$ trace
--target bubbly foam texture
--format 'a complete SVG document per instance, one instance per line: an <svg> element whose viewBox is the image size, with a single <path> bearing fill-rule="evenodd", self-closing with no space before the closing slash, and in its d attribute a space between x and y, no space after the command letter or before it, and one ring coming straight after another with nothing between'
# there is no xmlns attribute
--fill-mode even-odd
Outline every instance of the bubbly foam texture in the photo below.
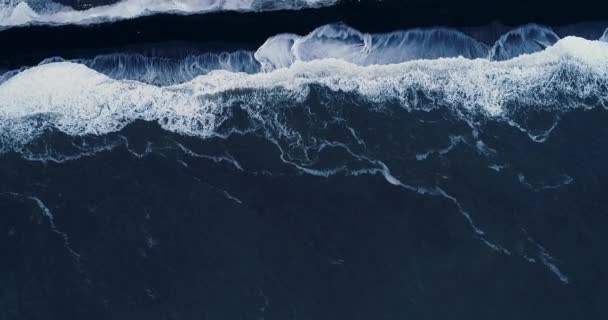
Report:
<svg viewBox="0 0 608 320"><path fill-rule="evenodd" d="M0 26L9 27L35 23L40 24L86 24L97 23L127 19L158 13L171 13L188 14L227 10L236 11L252 11L290 9L299 9L309 7L315 7L326 6L334 4L336 0L196 0L124 0L115 4L95 7L86 10L78 11L68 7L57 9L58 5L48 0L48 5L36 6L37 12L31 7L34 0L3 0L0 4Z"/></svg>
<svg viewBox="0 0 608 320"><path fill-rule="evenodd" d="M324 99L331 99L334 91L357 95L375 104L386 102L397 102L406 109L452 108L459 113L488 117L509 117L512 113L540 109L564 111L570 108L595 107L599 104L608 105L608 43L569 37L563 39L544 51L501 62L493 62L483 59L472 60L461 58L413 61L390 65L359 66L342 60L328 59L294 63L291 67L264 73L251 74L214 71L179 85L159 87L131 80L115 80L81 64L66 62L47 63L21 72L0 85L0 135L4 149L22 146L48 128L54 128L70 135L101 135L119 130L137 119L158 122L164 129L187 135L206 137L214 134L219 125L231 117L236 102L253 120L260 113L272 113L307 98L311 85L319 86L329 93Z"/></svg>

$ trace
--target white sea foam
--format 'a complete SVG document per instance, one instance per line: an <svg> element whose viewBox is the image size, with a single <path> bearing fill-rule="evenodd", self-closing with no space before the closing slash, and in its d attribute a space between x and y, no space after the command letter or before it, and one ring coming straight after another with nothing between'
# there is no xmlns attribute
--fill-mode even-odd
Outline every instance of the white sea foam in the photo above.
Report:
<svg viewBox="0 0 608 320"><path fill-rule="evenodd" d="M26 24L39 18L39 16L27 3L23 2L17 2L12 0L4 4L0 3L0 26L17 25L21 25Z"/></svg>
<svg viewBox="0 0 608 320"><path fill-rule="evenodd" d="M388 183L422 195L441 197L451 202L466 220L475 236L493 250L511 255L511 251L489 240L485 231L474 222L475 213L465 211L465 205L439 185L412 182L406 171L387 160L374 157L373 147L365 148L366 142L349 126L352 144L335 141L326 141L324 136L305 137L305 131L286 121L285 110L309 97L311 86L320 86L321 99L330 100L348 93L371 103L345 105L328 103L323 107L373 108L386 102L411 110L438 108L453 108L457 116L509 119L513 113L540 108L562 113L571 108L590 108L602 104L608 107L608 43L568 37L541 52L523 55L506 61L492 61L483 58L469 59L463 57L411 61L395 64L362 66L340 59L325 58L306 62L296 60L292 65L267 72L252 74L222 70L211 71L182 84L167 86L157 86L134 80L114 79L80 63L51 59L40 65L17 73L0 85L0 153L13 149L27 155L28 144L47 129L52 128L72 136L78 136L103 135L117 131L136 120L156 122L164 129L181 134L205 138L226 133L221 124L230 124L236 108L262 129L266 139L277 146L281 160L304 174L319 176L374 174L382 176ZM228 163L238 170L248 171L247 161L240 162L229 154L209 155L198 153L177 142L177 149L187 156ZM559 270L555 259L539 246L537 258L565 283L569 281L567 276ZM445 155L461 144L469 144L465 139L454 135L447 146L418 155L420 161L433 154L439 156ZM107 150L123 145L136 157L143 157L153 150L147 147L144 153L131 151L125 138L125 143L102 143L94 149L84 150L84 154ZM349 157L335 163L323 163L318 156L326 148L348 153ZM541 190L551 190L575 182L565 174L562 179L538 185ZM270 50L258 50L256 58L268 57L269 65L279 65L284 62ZM482 152L488 149L474 130L475 146ZM56 162L78 158L78 154L70 158L64 156L52 158ZM242 201L227 193L226 197L238 202ZM38 153L33 152L29 159L39 159ZM228 132L242 132L240 128L231 128ZM189 162L178 159L186 167ZM492 166L499 172L502 167Z"/></svg>
<svg viewBox="0 0 608 320"><path fill-rule="evenodd" d="M457 58L413 61L391 65L358 66L342 60L328 59L294 63L291 67L264 73L251 74L213 71L180 85L159 87L135 81L112 79L81 64L66 62L44 64L21 72L0 85L0 137L4 148L24 144L51 126L70 135L100 135L116 131L137 119L157 122L165 129L182 134L206 137L213 134L217 127L231 116L230 107L237 101L253 119L260 112L273 113L270 108L279 108L306 98L310 85L319 85L332 92L343 92L355 94L375 104L394 100L407 109L424 109L440 107L457 108L460 113L470 113L493 117L508 117L510 113L527 108L565 110L569 108L595 107L599 104L608 105L608 43L567 37L544 51L501 62L493 62L483 59Z"/></svg>
<svg viewBox="0 0 608 320"><path fill-rule="evenodd" d="M255 73L261 71L261 65L256 59L253 52L240 50L232 52L210 53L196 53L175 57L168 57L160 55L145 55L138 53L118 53L104 54L89 58L66 60L60 57L47 58L38 64L41 65L58 62L72 62L81 64L117 80L134 80L145 83L161 86L167 86L190 81L199 75L203 75L215 70L223 70L233 72ZM0 72L0 84L21 72L28 69L28 67L22 67L15 70Z"/></svg>
<svg viewBox="0 0 608 320"><path fill-rule="evenodd" d="M95 7L80 11L67 7L61 7L51 1L45 1L49 4L42 6L37 6L38 12L33 9L31 4L33 0L2 0L0 4L0 26L9 27L35 23L60 25L65 24L89 24L127 19L159 13L167 13L188 14L230 10L231 11L252 11L290 9L299 9L309 7L315 7L326 6L334 4L336 0L280 0L276 1L264 0L124 0L114 4Z"/></svg>
<svg viewBox="0 0 608 320"><path fill-rule="evenodd" d="M270 72L276 69L287 68L297 61L308 61L332 58L346 61L359 65L377 65L396 64L414 60L458 57L504 61L521 55L541 51L554 44L560 38L549 29L536 25L528 25L517 28L503 35L490 49L484 44L458 31L442 28L417 29L381 34L365 34L340 23L327 25L316 29L304 37L292 34L280 34L270 38L254 53L247 51L216 53L200 53L197 49L188 54L164 56L162 52L152 52L146 55L137 53L117 53L103 54L90 59L76 59L71 61L83 64L111 77L119 80L128 79L163 86L186 82L214 70L253 73L261 71ZM0 84L23 70L23 69L2 73ZM40 64L65 60L59 58L50 58ZM183 50L190 50L187 46Z"/></svg>
<svg viewBox="0 0 608 320"><path fill-rule="evenodd" d="M599 40L601 41L608 42L608 28L607 28L600 39Z"/></svg>

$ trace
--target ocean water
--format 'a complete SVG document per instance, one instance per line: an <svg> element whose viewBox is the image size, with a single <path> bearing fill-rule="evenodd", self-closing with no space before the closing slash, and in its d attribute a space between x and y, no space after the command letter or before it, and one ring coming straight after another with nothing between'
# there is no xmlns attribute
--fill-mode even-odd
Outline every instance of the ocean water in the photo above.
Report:
<svg viewBox="0 0 608 320"><path fill-rule="evenodd" d="M130 34L122 38L123 45L94 44L85 34L105 34L109 40L118 27L142 31L164 19L217 23L206 19L233 19L226 15L207 16L207 10L156 17L157 11L121 17L128 22L106 17L117 6L148 3L130 0L106 6L55 10L72 18L60 21L63 26L35 26L44 20L15 24L15 11L0 17L0 25L12 25L0 33L0 44L19 35L33 35L42 41L11 42L0 58L0 319L605 319L608 315L608 198L608 111L608 22L545 24L529 21L520 25L448 26L438 21L430 25L376 30L359 29L342 21L292 29L281 26L261 40L212 42L190 37L144 41ZM323 1L287 2L277 21L293 14L304 2L315 7ZM34 2L24 2L47 22L59 16ZM49 33L65 35L69 47L48 45L42 38ZM254 19L269 7L249 7L238 19ZM91 26L81 26L94 12L107 14ZM155 9L177 3L152 1Z"/></svg>
<svg viewBox="0 0 608 320"><path fill-rule="evenodd" d="M55 25L72 24L94 24L135 18L143 16L164 13L171 13L184 15L220 11L256 11L279 10L293 10L326 6L335 4L336 0L121 0L84 1L72 0L63 1L43 0L3 0L0 4L0 26L5 28L35 24Z"/></svg>

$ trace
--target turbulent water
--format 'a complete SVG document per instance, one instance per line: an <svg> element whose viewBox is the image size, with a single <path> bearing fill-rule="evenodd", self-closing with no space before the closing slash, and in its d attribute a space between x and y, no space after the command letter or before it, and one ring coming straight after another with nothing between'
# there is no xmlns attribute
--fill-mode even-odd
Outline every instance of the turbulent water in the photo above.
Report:
<svg viewBox="0 0 608 320"><path fill-rule="evenodd" d="M608 201L604 195L608 187L608 38L581 37L600 32L529 24L513 28L489 42L464 29L420 28L382 33L367 33L336 22L301 35L278 32L255 50L241 49L223 52L178 46L173 50L128 50L124 48L67 58L49 56L38 64L2 71L0 77L0 264L0 318L13 319L466 319L602 319L608 316L608 250ZM256 9L253 1L127 1L80 11L59 7L43 14L21 1L1 14L0 24L57 23L115 20L160 10ZM287 8L330 3L321 1L290 1L274 5Z"/></svg>
<svg viewBox="0 0 608 320"><path fill-rule="evenodd" d="M76 10L59 2L55 2L51 0L0 0L0 27L11 27L35 24L49 24L53 25L72 24L91 24L114 21L161 13L188 14L218 11L255 11L287 9L291 10L304 8L326 6L334 4L336 0L280 0L276 1L270 0L132 0L112 1L108 4L100 6L85 6L84 10ZM76 0L76 5L82 2Z"/></svg>

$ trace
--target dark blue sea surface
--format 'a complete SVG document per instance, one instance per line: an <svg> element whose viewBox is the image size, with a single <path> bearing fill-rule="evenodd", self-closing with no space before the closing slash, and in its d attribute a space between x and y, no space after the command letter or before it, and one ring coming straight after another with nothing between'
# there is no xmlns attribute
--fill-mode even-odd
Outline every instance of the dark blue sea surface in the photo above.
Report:
<svg viewBox="0 0 608 320"><path fill-rule="evenodd" d="M202 140L168 133L153 124L138 122L107 136L74 139L52 131L41 137L40 148L72 149L112 145L112 149L61 162L25 160L15 153L4 154L1 161L2 193L2 310L4 318L122 318L184 319L301 318L422 318L459 317L503 319L545 317L565 319L582 315L595 319L606 315L606 207L605 193L607 177L604 146L608 139L606 110L577 111L560 116L560 122L543 144L531 140L528 135L502 122L488 121L481 124L479 136L474 136L469 125L448 112L407 112L394 105L385 112L368 111L369 105L344 97L335 100L330 111L315 93L302 105L294 106L286 116L293 127L303 127L309 138L332 140L337 147L311 150L309 155L319 167L383 168L382 162L408 187L392 185L381 173L354 175L340 171L327 177L308 174L280 159L286 155L261 132ZM476 147L483 139L487 144L487 154ZM363 162L350 152L371 157ZM347 127L357 128L357 139Z"/></svg>
<svg viewBox="0 0 608 320"><path fill-rule="evenodd" d="M309 28L311 22L295 21L295 27L279 26L269 35L270 22L255 38L219 40L185 34L183 38L153 32L160 20L190 21L180 25L259 18L259 12L188 16L157 16L89 26L16 26L0 32L0 41L26 35L63 34L78 40L66 47L49 42L13 42L0 56L0 319L312 319L608 319L608 165L608 23L596 21L572 24L569 18L553 26L529 23L513 26L497 22L488 26L413 27L369 31L352 2L331 7L269 14L273 21L310 14L346 10L356 26L330 20ZM121 28L141 31L151 37L143 40L127 35L118 42L102 42ZM78 1L60 2L82 10L89 6ZM90 39L85 35L102 35L106 38Z"/></svg>

